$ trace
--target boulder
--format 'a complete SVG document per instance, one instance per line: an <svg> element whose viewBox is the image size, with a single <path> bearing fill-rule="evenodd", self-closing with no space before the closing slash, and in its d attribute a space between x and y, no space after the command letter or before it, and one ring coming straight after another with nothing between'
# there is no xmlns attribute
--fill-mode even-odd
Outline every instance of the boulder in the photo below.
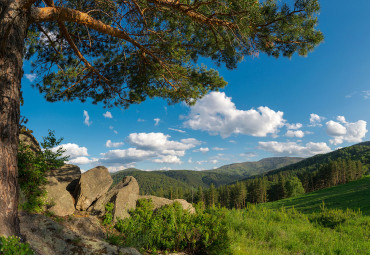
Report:
<svg viewBox="0 0 370 255"><path fill-rule="evenodd" d="M66 184L66 188L72 195L77 185L80 178L81 174L80 168L78 166L69 164L64 164L61 168L55 169L49 171L48 174L49 177L55 177L59 183L64 183Z"/></svg>
<svg viewBox="0 0 370 255"><path fill-rule="evenodd" d="M90 255L97 255L101 254L108 255L116 255L120 254L125 255L141 255L135 248L128 248L118 247L110 244L101 239L90 237L92 236L87 236L68 228L43 215L22 213L20 216L20 223L21 233L26 239L36 253L36 254L71 255L79 254Z"/></svg>
<svg viewBox="0 0 370 255"><path fill-rule="evenodd" d="M62 225L76 233L76 234L91 238L105 239L106 235L100 223L99 219L95 216L75 216L74 214L74 217L68 217L65 221L61 222Z"/></svg>
<svg viewBox="0 0 370 255"><path fill-rule="evenodd" d="M25 144L23 145L29 146L30 149L34 152L40 152L41 150L39 143L36 139L32 134L32 131L28 130L27 132L25 129L21 129L20 131L19 138L19 142Z"/></svg>
<svg viewBox="0 0 370 255"><path fill-rule="evenodd" d="M107 168L102 166L98 166L82 174L77 185L75 190L76 208L78 210L87 210L90 206L95 201L108 191L113 181L109 173Z"/></svg>
<svg viewBox="0 0 370 255"><path fill-rule="evenodd" d="M113 216L114 220L121 217L121 219L129 217L128 211L136 208L136 202L139 196L139 187L138 183L134 177L130 176L123 178L115 187L96 201L89 211L90 211L102 217L105 213L105 205L110 202L114 203Z"/></svg>
<svg viewBox="0 0 370 255"><path fill-rule="evenodd" d="M185 200L181 199L178 199L172 200L160 197L153 196L149 195L144 195L146 196L140 196L139 199L143 199L141 198L147 199L151 199L155 210L165 205L171 204L175 202L179 202L184 210L188 210L191 213L195 213L195 208L189 203Z"/></svg>
<svg viewBox="0 0 370 255"><path fill-rule="evenodd" d="M45 187L47 192L46 205L47 203L47 209L53 213L58 216L65 216L73 214L75 210L74 202L73 198L69 192L66 187L67 187L68 183L58 182L57 178L53 177L47 177L48 182Z"/></svg>

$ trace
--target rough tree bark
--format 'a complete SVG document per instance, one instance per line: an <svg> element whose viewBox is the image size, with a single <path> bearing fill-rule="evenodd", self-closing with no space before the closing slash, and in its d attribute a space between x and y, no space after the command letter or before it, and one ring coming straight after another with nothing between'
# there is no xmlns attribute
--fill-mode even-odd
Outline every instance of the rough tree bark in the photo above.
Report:
<svg viewBox="0 0 370 255"><path fill-rule="evenodd" d="M27 14L20 6L20 1L0 0L0 236L20 235L18 212L18 178L17 157L20 108L20 92L21 80L23 73L22 69L23 63L24 40L26 36L27 24Z"/></svg>

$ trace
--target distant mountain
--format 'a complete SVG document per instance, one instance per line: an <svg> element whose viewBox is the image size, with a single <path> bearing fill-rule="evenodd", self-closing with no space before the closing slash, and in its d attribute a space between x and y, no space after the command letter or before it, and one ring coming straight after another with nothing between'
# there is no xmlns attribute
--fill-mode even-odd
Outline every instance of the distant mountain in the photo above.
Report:
<svg viewBox="0 0 370 255"><path fill-rule="evenodd" d="M225 185L245 178L251 176L256 175L284 166L301 161L304 158L276 157L273 158L266 158L256 162L249 162L239 163L223 166L217 169L201 171L185 170L155 171L144 171L133 168L123 170L112 174L112 177L114 181L113 185L117 184L124 176L134 176L139 183L142 194L163 195L169 194L170 190L175 191L175 190L186 191L200 187L207 188L212 184L216 186Z"/></svg>
<svg viewBox="0 0 370 255"><path fill-rule="evenodd" d="M223 166L219 168L212 170L207 170L210 172L220 173L228 175L240 176L244 176L246 177L261 174L271 170L276 169L283 167L302 161L305 158L293 157L272 157L270 158L265 158L255 162L251 162L237 163L232 164Z"/></svg>

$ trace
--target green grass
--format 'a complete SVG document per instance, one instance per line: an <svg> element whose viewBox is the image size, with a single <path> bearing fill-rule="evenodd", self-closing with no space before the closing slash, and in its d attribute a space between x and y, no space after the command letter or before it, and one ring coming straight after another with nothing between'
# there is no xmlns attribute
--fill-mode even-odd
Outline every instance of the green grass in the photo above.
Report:
<svg viewBox="0 0 370 255"><path fill-rule="evenodd" d="M325 189L302 195L297 197L285 199L273 202L261 204L260 206L264 208L276 209L284 207L285 208L294 208L304 213L320 212L319 211L324 202L326 208L333 208L345 210L348 208L354 210L360 210L363 215L370 215L370 176L363 177L365 178L345 184Z"/></svg>

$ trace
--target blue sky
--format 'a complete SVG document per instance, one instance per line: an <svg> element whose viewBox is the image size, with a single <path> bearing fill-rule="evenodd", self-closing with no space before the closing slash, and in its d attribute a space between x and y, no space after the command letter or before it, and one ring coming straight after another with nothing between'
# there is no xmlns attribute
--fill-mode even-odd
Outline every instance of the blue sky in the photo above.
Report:
<svg viewBox="0 0 370 255"><path fill-rule="evenodd" d="M21 114L29 119L27 126L34 131L35 137L39 140L48 133L48 129L53 129L58 137L64 137L64 147L70 156L70 162L78 165L85 171L97 165L104 165L114 172L130 166L145 170L170 169L209 169L236 162L253 161L272 156L300 156L307 157L319 153L325 153L340 147L348 146L369 139L367 124L370 120L370 36L369 32L370 16L370 0L347 1L339 1L321 1L321 13L319 17L319 29L325 34L325 41L306 57L295 56L291 59L283 58L276 59L262 55L252 58L247 58L235 70L217 69L229 84L223 91L208 94L193 107L189 107L184 104L167 105L165 101L157 99L147 101L124 110L118 108L104 109L102 105L93 105L89 103L69 102L48 103L36 89L31 88L32 77L28 62L24 64L25 75L22 81L22 89L25 103L21 109ZM213 66L206 60L208 67Z"/></svg>

